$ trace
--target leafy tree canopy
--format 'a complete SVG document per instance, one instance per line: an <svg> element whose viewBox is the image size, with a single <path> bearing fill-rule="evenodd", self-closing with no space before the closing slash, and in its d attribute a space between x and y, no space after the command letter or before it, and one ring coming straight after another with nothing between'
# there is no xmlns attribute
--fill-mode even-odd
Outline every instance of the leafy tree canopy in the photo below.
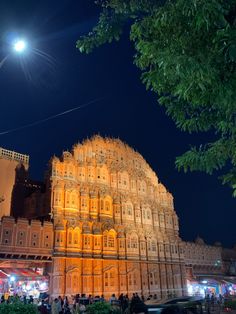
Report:
<svg viewBox="0 0 236 314"><path fill-rule="evenodd" d="M98 23L88 35L80 38L77 42L77 47L82 52L89 53L96 47L114 40L119 40L126 23L130 28L130 38L134 43L136 51L134 61L137 67L142 71L141 78L146 87L157 94L159 103L166 108L166 112L181 130L189 132L212 132L214 140L199 147L193 147L175 160L177 168L186 171L204 171L210 174L214 171L221 170L223 183L228 183L233 189L236 197L236 56L236 0L134 0L101 0L96 3L102 7Z"/></svg>

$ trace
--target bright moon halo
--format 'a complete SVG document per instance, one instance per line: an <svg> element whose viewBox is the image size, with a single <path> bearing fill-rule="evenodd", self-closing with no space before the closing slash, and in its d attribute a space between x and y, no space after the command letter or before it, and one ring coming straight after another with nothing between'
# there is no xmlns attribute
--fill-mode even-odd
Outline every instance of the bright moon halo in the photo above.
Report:
<svg viewBox="0 0 236 314"><path fill-rule="evenodd" d="M23 40L17 40L13 45L14 50L19 53L23 52L26 48L26 42Z"/></svg>

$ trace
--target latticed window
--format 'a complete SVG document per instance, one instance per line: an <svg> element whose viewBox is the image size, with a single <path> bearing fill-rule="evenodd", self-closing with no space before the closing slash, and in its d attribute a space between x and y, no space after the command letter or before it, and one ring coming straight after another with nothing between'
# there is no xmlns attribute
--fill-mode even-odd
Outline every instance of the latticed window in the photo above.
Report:
<svg viewBox="0 0 236 314"><path fill-rule="evenodd" d="M106 201L105 203L105 207L106 211L110 211L110 205L109 201Z"/></svg>
<svg viewBox="0 0 236 314"><path fill-rule="evenodd" d="M89 246L90 244L90 237L88 236L84 236L84 244L85 246Z"/></svg>
<svg viewBox="0 0 236 314"><path fill-rule="evenodd" d="M152 241L152 251L156 251L156 245L155 241Z"/></svg>
<svg viewBox="0 0 236 314"><path fill-rule="evenodd" d="M108 247L112 247L113 248L115 246L114 237L110 235L108 238Z"/></svg>
<svg viewBox="0 0 236 314"><path fill-rule="evenodd" d="M111 235L107 236L104 236L104 247L114 248L115 244L114 237Z"/></svg>
<svg viewBox="0 0 236 314"><path fill-rule="evenodd" d="M132 216L133 214L132 207L131 206L127 206L127 211L128 215Z"/></svg>
<svg viewBox="0 0 236 314"><path fill-rule="evenodd" d="M145 250L145 242L141 242L141 250Z"/></svg>
<svg viewBox="0 0 236 314"><path fill-rule="evenodd" d="M138 242L136 237L132 237L131 240L131 248L135 248L134 249L138 248Z"/></svg>
<svg viewBox="0 0 236 314"><path fill-rule="evenodd" d="M104 236L103 239L104 247L107 247L108 246L107 237L108 236Z"/></svg>

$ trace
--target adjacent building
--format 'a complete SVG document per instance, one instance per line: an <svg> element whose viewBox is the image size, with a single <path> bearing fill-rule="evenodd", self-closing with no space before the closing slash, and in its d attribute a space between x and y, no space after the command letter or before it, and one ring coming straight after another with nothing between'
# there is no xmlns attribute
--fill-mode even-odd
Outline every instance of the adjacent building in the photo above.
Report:
<svg viewBox="0 0 236 314"><path fill-rule="evenodd" d="M24 182L27 178L27 174L29 166L29 156L12 151L4 149L5 148L0 148L0 217L13 215L13 206L15 211L23 210L24 204L23 206L24 200L24 192L20 189L15 189L16 185L20 182Z"/></svg>

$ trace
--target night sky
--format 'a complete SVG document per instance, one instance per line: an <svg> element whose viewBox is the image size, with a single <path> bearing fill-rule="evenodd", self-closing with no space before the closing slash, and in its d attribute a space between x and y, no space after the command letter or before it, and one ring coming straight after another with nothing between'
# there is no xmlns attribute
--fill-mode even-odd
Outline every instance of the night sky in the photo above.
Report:
<svg viewBox="0 0 236 314"><path fill-rule="evenodd" d="M126 30L121 41L103 46L89 55L83 55L75 48L76 42L80 35L86 34L97 21L99 11L92 1L85 0L15 1L3 0L0 4L0 54L1 60L9 53L11 40L17 35L22 35L30 41L31 48L22 60L11 52L0 72L0 132L20 127L84 104L95 99L101 100L81 109L34 126L0 136L0 146L9 149L30 155L30 174L32 179L41 180L47 167L47 162L53 154L60 156L63 150L70 149L73 144L95 134L105 136L118 137L141 153L156 173L159 179L173 195L175 200L175 208L180 220L180 235L185 240L194 240L199 234L209 245L220 240L224 246L231 246L236 242L235 213L235 203L230 188L222 186L216 175L212 176L197 172L185 174L176 170L174 163L175 158L189 148L191 144L197 144L209 140L209 135L204 134L190 135L179 131L157 103L156 96L146 90L140 79L140 72L133 64L134 51ZM38 54L44 52L44 57Z"/></svg>

